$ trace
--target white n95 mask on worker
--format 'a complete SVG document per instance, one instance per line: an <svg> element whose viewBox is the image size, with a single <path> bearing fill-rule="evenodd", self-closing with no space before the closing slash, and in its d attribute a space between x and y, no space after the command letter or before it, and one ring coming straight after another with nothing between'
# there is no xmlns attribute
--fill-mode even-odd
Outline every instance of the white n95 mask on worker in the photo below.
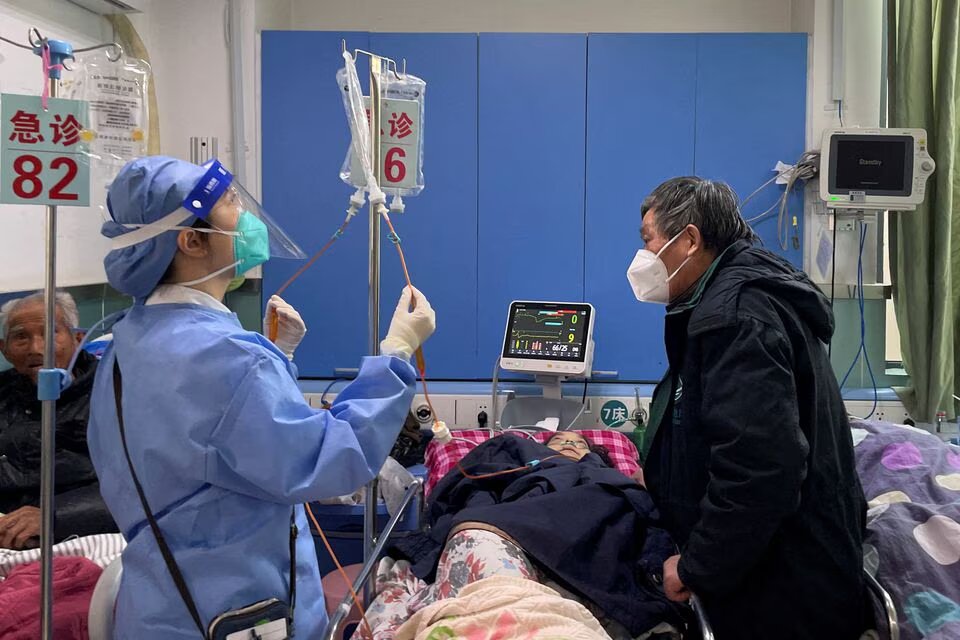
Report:
<svg viewBox="0 0 960 640"><path fill-rule="evenodd" d="M627 271L627 278L638 301L662 304L670 303L669 282L689 260L690 256L670 275L660 256L683 232L681 231L665 244L656 254L646 249L638 250Z"/></svg>

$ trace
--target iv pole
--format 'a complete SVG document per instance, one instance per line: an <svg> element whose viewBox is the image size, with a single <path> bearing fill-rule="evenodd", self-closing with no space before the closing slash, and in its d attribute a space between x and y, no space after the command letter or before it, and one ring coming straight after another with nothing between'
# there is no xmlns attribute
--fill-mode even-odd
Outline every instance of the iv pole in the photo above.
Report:
<svg viewBox="0 0 960 640"><path fill-rule="evenodd" d="M54 535L54 515L56 408L67 372L56 368L56 343L53 337L56 331L56 265L57 205L46 205L45 227L44 332L44 350L43 365L38 375L37 392L41 405L41 478L40 499L41 521L40 539L41 563L41 640L53 640L52 550ZM28 50L43 58L45 50L49 57L49 66L44 65L44 83L48 85L49 97L57 99L63 63L66 59L74 59L74 54L108 47L115 56L108 54L110 61L117 61L122 55L123 49L117 43L107 43L75 50L69 42L44 38L36 29L31 29L28 35L29 47L0 36L0 40L17 47Z"/></svg>
<svg viewBox="0 0 960 640"><path fill-rule="evenodd" d="M380 291L380 214L375 204L370 203L369 253L369 353L374 356L379 355ZM381 115L381 95L380 86L382 67L382 60L380 56L370 55L370 106L371 161L379 184L382 180L380 127ZM364 563L368 562L377 543L378 478L374 477L367 486L364 514ZM373 586L368 580L364 587L364 600L367 605L374 599Z"/></svg>
<svg viewBox="0 0 960 640"><path fill-rule="evenodd" d="M384 73L392 73L399 78L396 61L357 48L355 55L364 54L370 57L370 99L369 120L371 147L370 154L377 184L382 183L383 174L380 123L382 104L382 78ZM379 355L380 313L380 264L381 225L379 204L370 203L370 216L369 240L368 305L369 353L374 356ZM365 563L370 561L378 542L378 478L374 477L367 486L365 499L363 547ZM368 580L364 586L364 600L368 605L374 598L374 585ZM341 52L347 52L346 40L341 42ZM407 62L403 60L404 74Z"/></svg>
<svg viewBox="0 0 960 640"><path fill-rule="evenodd" d="M56 424L56 406L60 390L60 375L56 370L55 352L56 284L56 243L57 205L46 205L45 241L46 245L46 266L44 296L45 312L45 323L43 368L39 374L38 394L42 402L41 441L41 530L40 541L42 566L41 571L42 610L41 633L43 640L52 639L52 558L55 474L54 467ZM60 73L59 69L50 68L48 81L50 97L57 98ZM56 388L54 393L44 393L45 381L50 381L55 376Z"/></svg>

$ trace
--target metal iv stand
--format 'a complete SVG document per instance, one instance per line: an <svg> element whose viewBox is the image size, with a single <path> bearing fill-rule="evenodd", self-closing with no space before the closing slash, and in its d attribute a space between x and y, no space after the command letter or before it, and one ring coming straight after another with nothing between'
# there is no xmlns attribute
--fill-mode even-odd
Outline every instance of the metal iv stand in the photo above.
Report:
<svg viewBox="0 0 960 640"><path fill-rule="evenodd" d="M380 215L375 204L371 203L369 207L370 215L369 240L369 275L368 279L369 297L369 353L374 356L379 355L380 312ZM370 55L370 112L371 158L378 184L382 181L380 126L381 114L381 89L380 85L383 61L379 56ZM378 477L374 476L367 487L364 514L364 563L369 562L377 542L378 486ZM364 601L367 606L374 599L374 586L369 580L364 586Z"/></svg>
<svg viewBox="0 0 960 640"><path fill-rule="evenodd" d="M45 228L45 266L44 303L45 309L43 366L38 375L38 399L42 402L41 425L41 489L40 494L41 524L40 539L41 561L41 636L43 640L51 640L53 636L52 553L54 534L54 513L56 406L69 372L56 368L56 346L54 338L56 329L56 255L57 205L46 205ZM63 64L66 59L74 59L74 53L109 47L117 57L107 56L114 61L122 55L122 48L117 43L108 43L76 50L68 42L43 38L36 29L31 29L28 35L29 47L2 37L2 41L17 47L30 50L41 58L46 48L50 58L50 67L44 69L45 82L49 84L49 96L57 99L62 68L68 68Z"/></svg>
<svg viewBox="0 0 960 640"><path fill-rule="evenodd" d="M370 107L369 118L372 164L378 184L382 182L383 176L380 130L382 99L381 83L384 73L393 73L399 77L395 60L358 49L353 53L367 55L370 59ZM379 355L380 313L380 262L381 224L380 215L375 204L370 204L369 251L369 264L368 281L369 353L374 356ZM369 562L378 545L378 478L374 477L367 486L365 501L363 547L365 563ZM374 585L368 580L364 585L364 601L369 604L374 598ZM346 52L346 42L342 40L342 51Z"/></svg>

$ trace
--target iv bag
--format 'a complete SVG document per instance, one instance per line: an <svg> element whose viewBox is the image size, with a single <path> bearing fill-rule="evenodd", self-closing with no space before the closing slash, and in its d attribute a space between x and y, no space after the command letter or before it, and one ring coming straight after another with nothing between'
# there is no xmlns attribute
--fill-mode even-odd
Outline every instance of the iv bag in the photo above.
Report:
<svg viewBox="0 0 960 640"><path fill-rule="evenodd" d="M90 166L90 178L93 191L105 198L109 186L125 163L148 154L149 106L149 84L153 78L150 64L141 59L123 56L115 61L110 59L105 51L97 51L79 56L73 73L65 74L61 85L64 96L85 101L88 105L87 116L81 136L81 145ZM98 205L104 221L111 219L103 198Z"/></svg>
<svg viewBox="0 0 960 640"><path fill-rule="evenodd" d="M74 72L63 83L64 92L68 97L86 101L89 106L89 120L82 136L92 166L97 166L112 179L122 166L133 159L147 154L148 116L148 89L151 76L151 66L145 61L137 58L123 57L116 61L109 60L105 52L99 51L81 57Z"/></svg>
<svg viewBox="0 0 960 640"><path fill-rule="evenodd" d="M381 75L381 171L380 189L387 195L411 196L419 194L424 189L423 166L423 135L425 92L426 84L424 80L410 74L397 75L392 70ZM340 176L346 184L359 188L367 188L366 173L351 144L341 169ZM349 116L350 110L349 83L346 69L341 69L336 76ZM364 95L362 104L367 116L365 122L369 131L370 98Z"/></svg>

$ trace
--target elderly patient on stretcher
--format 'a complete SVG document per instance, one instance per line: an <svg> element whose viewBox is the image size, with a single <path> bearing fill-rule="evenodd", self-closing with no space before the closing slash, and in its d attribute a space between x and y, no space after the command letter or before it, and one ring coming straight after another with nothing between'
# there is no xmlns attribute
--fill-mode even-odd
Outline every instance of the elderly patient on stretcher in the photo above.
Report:
<svg viewBox="0 0 960 640"><path fill-rule="evenodd" d="M459 596L467 586L495 576L539 582L586 606L614 637L635 638L655 630L682 626L684 609L666 599L659 584L663 561L675 552L648 493L637 481L612 468L604 448L594 446L576 432L559 432L544 445L517 434L506 434L479 445L436 485L426 506L427 531L397 540L389 558L382 560L377 577L378 598L366 615L376 638L422 637L405 633L412 624L423 625L430 609L442 609L445 601ZM522 617L524 608L505 606L512 619ZM443 615L444 625L455 623L456 615L447 610Z"/></svg>

